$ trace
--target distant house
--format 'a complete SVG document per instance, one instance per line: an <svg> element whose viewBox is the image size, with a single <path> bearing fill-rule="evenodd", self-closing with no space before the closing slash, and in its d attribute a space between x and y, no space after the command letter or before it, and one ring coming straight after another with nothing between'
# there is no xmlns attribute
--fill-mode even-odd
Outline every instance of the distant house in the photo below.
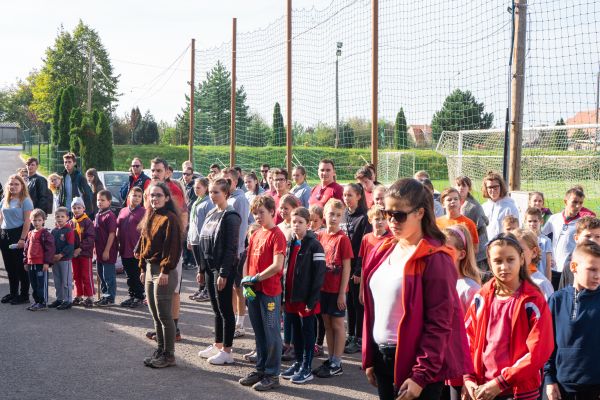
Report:
<svg viewBox="0 0 600 400"><path fill-rule="evenodd" d="M14 144L21 143L22 139L21 129L18 123L10 122L0 122L0 144Z"/></svg>
<svg viewBox="0 0 600 400"><path fill-rule="evenodd" d="M569 138L573 138L575 140L568 146L572 150L597 150L598 146L598 141L600 141L600 129L588 128L586 129L568 129L567 134ZM566 125L574 125L595 124L596 120L597 112L600 113L600 109L598 110L593 109L591 110L578 112L572 117L567 119ZM582 135L576 135L577 130L584 134Z"/></svg>
<svg viewBox="0 0 600 400"><path fill-rule="evenodd" d="M432 139L432 130L430 125L410 125L408 129L408 133L414 142L417 147L426 147L431 143Z"/></svg>

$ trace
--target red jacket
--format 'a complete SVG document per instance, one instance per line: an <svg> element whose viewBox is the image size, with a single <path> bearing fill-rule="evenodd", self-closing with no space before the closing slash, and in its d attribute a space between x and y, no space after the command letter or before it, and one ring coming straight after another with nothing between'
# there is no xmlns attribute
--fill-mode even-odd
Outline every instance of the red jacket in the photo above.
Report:
<svg viewBox="0 0 600 400"><path fill-rule="evenodd" d="M512 366L503 369L500 375L496 379L500 387L504 391L511 388L514 396L519 399L537 399L541 382L540 371L552 353L554 345L552 319L545 299L541 292L528 281L523 281L520 295L516 303L511 324L512 330L510 339L511 357ZM465 321L471 354L475 369L475 374L465 376L465 381L469 380L481 384L485 383L482 354L484 349L489 318L489 307L495 295L496 281L493 279L484 285L474 299L465 317Z"/></svg>
<svg viewBox="0 0 600 400"><path fill-rule="evenodd" d="M403 303L405 312L398 326L397 344L394 373L394 384L399 388L406 379L410 378L423 388L429 384L459 377L474 370L469 356L462 309L456 290L457 272L452 259L453 250L430 238L424 238L419 243L410 259L406 262L402 284L402 299L394 299ZM368 255L364 263L364 313L362 351L364 369L373 366L373 353L378 350L373 339L374 308L373 299L369 285L373 274L386 259L395 247L396 241L391 237L386 239Z"/></svg>

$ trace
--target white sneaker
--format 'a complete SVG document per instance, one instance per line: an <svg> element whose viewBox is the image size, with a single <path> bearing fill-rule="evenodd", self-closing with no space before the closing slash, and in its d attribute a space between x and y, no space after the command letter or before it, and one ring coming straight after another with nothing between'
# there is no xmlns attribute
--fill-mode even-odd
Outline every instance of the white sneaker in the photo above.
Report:
<svg viewBox="0 0 600 400"><path fill-rule="evenodd" d="M213 345L209 345L206 349L198 351L198 356L202 358L206 358L207 359L213 356L218 354L220 351L220 349Z"/></svg>
<svg viewBox="0 0 600 400"><path fill-rule="evenodd" d="M236 338L243 337L245 334L245 328L242 326L236 326L236 328L234 334L234 338Z"/></svg>
<svg viewBox="0 0 600 400"><path fill-rule="evenodd" d="M234 359L233 356L232 351L228 353L222 350L217 353L219 354L214 355L207 360L210 364L215 365L221 365L230 364L234 363Z"/></svg>

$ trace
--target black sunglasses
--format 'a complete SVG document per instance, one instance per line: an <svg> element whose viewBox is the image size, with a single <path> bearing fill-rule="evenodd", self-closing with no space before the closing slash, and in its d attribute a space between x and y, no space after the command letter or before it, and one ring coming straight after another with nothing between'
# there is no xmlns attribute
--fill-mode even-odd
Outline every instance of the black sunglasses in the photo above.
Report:
<svg viewBox="0 0 600 400"><path fill-rule="evenodd" d="M401 223L403 223L407 221L408 215L418 210L421 207L417 207L408 212L392 210L382 210L383 213L385 217L389 220L393 218L396 222Z"/></svg>

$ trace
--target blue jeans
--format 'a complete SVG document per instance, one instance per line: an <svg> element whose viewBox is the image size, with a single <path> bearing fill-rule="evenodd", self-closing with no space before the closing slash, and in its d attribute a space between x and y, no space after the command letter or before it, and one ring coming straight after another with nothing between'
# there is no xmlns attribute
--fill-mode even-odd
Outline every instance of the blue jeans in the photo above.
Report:
<svg viewBox="0 0 600 400"><path fill-rule="evenodd" d="M48 275L47 271L43 271L43 264L37 264L35 265L30 265L28 272L30 282L32 290L32 293L35 303L46 304L48 296Z"/></svg>
<svg viewBox="0 0 600 400"><path fill-rule="evenodd" d="M256 297L253 301L247 301L248 313L255 336L257 356L256 367L257 371L262 372L267 375L276 376L280 374L282 343L280 331L280 313L281 295L273 296L267 296L257 290Z"/></svg>
<svg viewBox="0 0 600 400"><path fill-rule="evenodd" d="M316 336L316 317L313 315L305 317L301 317L300 315L286 312L285 315L290 322L292 327L294 348L297 362L301 364L303 369L310 370L311 368L314 352L314 347Z"/></svg>
<svg viewBox="0 0 600 400"><path fill-rule="evenodd" d="M115 264L102 263L97 260L97 271L101 281L101 289L102 297L108 297L110 301L114 301L116 297L116 271Z"/></svg>

